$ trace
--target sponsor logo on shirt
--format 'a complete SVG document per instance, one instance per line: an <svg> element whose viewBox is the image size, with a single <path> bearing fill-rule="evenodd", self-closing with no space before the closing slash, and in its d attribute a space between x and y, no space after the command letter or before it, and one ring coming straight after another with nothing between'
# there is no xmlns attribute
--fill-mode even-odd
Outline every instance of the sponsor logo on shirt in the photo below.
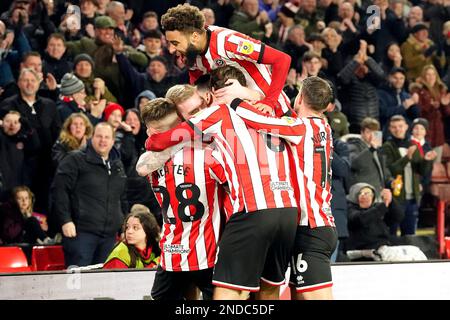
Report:
<svg viewBox="0 0 450 320"><path fill-rule="evenodd" d="M190 249L188 248L184 248L184 246L180 244L165 244L164 247L164 252L174 254L185 254L190 252Z"/></svg>
<svg viewBox="0 0 450 320"><path fill-rule="evenodd" d="M270 187L272 191L278 190L283 191L292 190L292 189L289 182L287 181L275 181L277 182L272 182L270 183Z"/></svg>
<svg viewBox="0 0 450 320"><path fill-rule="evenodd" d="M237 50L238 52L246 55L250 55L254 51L254 47L252 43L248 41L241 41L238 46Z"/></svg>

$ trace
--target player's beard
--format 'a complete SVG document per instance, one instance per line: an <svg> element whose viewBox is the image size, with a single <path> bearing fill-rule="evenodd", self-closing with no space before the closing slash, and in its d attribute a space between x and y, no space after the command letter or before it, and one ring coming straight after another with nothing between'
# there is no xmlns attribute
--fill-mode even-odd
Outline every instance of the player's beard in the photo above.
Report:
<svg viewBox="0 0 450 320"><path fill-rule="evenodd" d="M185 53L186 59L186 64L189 68L193 67L196 61L197 56L200 55L201 51L202 50L197 49L193 44L189 44L187 49L186 50L186 55Z"/></svg>

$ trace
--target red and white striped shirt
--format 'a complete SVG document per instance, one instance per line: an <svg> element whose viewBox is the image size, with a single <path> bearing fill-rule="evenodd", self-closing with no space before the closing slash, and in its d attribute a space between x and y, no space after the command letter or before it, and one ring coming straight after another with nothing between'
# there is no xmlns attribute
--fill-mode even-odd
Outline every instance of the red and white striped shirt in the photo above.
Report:
<svg viewBox="0 0 450 320"><path fill-rule="evenodd" d="M213 136L216 145L216 149L220 152L222 160L217 157L218 161L223 161L223 165L230 190L230 197L233 204L233 213L244 211L250 212L260 210L278 208L292 208L297 206L291 181L291 177L288 150L284 141L272 136L259 133L255 130L247 127L244 121L228 106L223 104L206 108L184 123L169 131L151 136L151 141L147 144L150 150L160 151L179 143L177 130L185 130L190 129L190 134L194 137L194 131L200 135L205 134Z"/></svg>
<svg viewBox="0 0 450 320"><path fill-rule="evenodd" d="M220 233L221 220L220 209L223 200L217 192L223 187L218 185L226 182L224 171L220 164L213 157L214 150L210 148L197 148L185 147L172 156L162 168L152 173L151 182L154 193L162 209L164 221L160 243L161 251L161 265L164 270L171 271L191 271L207 269L214 266L216 255L216 248Z"/></svg>
<svg viewBox="0 0 450 320"><path fill-rule="evenodd" d="M292 149L291 169L296 175L292 178L299 207L300 213L299 225L306 226L313 228L323 226L335 226L331 208L331 165L333 149L332 134L331 128L325 118L311 117L297 119L288 117L276 118L268 116L260 112L249 104L236 99L231 105L248 126L286 139Z"/></svg>
<svg viewBox="0 0 450 320"><path fill-rule="evenodd" d="M265 52L265 44L236 31L215 26L207 26L207 32L209 43L208 48L205 54L197 56L196 64L189 70L190 78L190 83L194 83L201 75L206 74L215 69L227 65L235 67L244 73L248 88L256 90L268 97L274 95L272 83L273 78L272 71L269 65L262 62ZM290 105L289 99L282 90L286 79L275 79L281 82L279 96L273 98L275 105L273 105L276 115L279 116L292 112ZM282 58L277 57L280 63L285 63ZM286 62L289 66L290 59ZM276 54L283 54L278 52Z"/></svg>

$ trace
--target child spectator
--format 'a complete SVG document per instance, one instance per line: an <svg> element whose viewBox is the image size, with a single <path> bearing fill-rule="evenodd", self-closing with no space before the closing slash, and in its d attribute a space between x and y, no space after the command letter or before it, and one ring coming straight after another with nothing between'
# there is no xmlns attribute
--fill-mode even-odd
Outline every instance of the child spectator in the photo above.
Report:
<svg viewBox="0 0 450 320"><path fill-rule="evenodd" d="M411 142L416 145L422 158L429 152L431 152L430 157L431 160L434 160L437 156L436 152L431 150L433 149L430 144L425 138L429 126L428 121L424 118L418 118L413 121L411 129ZM429 172L423 175L421 183L422 184L423 192L427 192L427 190L431 181L431 169Z"/></svg>
<svg viewBox="0 0 450 320"><path fill-rule="evenodd" d="M131 209L131 213L125 219L123 226L124 239L117 244L108 257L103 267L104 269L143 268L155 268L158 264L161 251L158 245L160 229L155 218L150 212L148 208L142 205L136 204Z"/></svg>
<svg viewBox="0 0 450 320"><path fill-rule="evenodd" d="M32 244L36 243L41 244L52 244L54 243L53 239L49 238L46 233L48 230L47 218L45 215L34 212L33 208L34 202L34 195L28 187L24 186L19 186L13 189L12 195L24 219L24 242Z"/></svg>

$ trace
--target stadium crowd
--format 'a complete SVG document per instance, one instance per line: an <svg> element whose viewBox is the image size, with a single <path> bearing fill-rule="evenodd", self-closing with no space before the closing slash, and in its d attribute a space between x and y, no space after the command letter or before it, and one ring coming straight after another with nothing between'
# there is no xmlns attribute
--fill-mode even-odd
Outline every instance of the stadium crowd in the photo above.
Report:
<svg viewBox="0 0 450 320"><path fill-rule="evenodd" d="M206 25L229 28L266 45L265 57L280 51L290 55L290 65L284 77L273 67L273 84L282 87L288 104L296 107L305 78L316 77L326 80L331 89L332 99L325 113L332 131L331 192L331 210L337 230L337 246L331 261L349 261L348 251L374 249L400 242L395 237L416 234L420 207L430 205L432 171L450 159L445 158L450 138L450 0L203 0L121 0L13 0L0 2L0 246L18 243L58 244L63 242L67 265L87 265L107 262L108 268L128 266L154 267L160 262L154 254L161 255L165 265L164 250L155 244L159 241L167 241L167 234L156 235L164 223L171 223L160 195L166 190L154 186L162 174L142 176L135 170L139 159L149 148L149 128L164 127L171 114L155 115L159 99L171 99L164 106L181 110L183 101L192 96L182 96L179 91L189 91L191 87L179 87L193 82L201 92L203 77L189 70L193 58L203 73L210 73L200 50L187 50L186 56L180 55L172 36L178 31L163 28L161 18L169 9L186 2L201 9ZM220 92L244 99L244 89L250 82L246 73L246 81L239 81L240 93L233 92L238 85L221 84L198 98L205 102L224 99ZM277 111L268 95L258 94L250 101L258 101L263 112ZM136 229L144 228L147 238L139 248L130 232L132 220ZM129 249L132 254L132 262L115 262ZM156 295L172 294L163 291L168 279L159 281ZM251 55L254 49L252 41L250 47L237 47L239 53ZM211 179L223 184L225 180L212 168ZM116 246L122 224L125 237ZM145 205L146 209L130 210L134 205ZM269 58L265 59L260 63L276 66ZM223 67L224 60L216 58L217 67ZM205 288L203 297L213 294ZM197 281L204 274L192 275ZM240 79L235 73L229 79Z"/></svg>

